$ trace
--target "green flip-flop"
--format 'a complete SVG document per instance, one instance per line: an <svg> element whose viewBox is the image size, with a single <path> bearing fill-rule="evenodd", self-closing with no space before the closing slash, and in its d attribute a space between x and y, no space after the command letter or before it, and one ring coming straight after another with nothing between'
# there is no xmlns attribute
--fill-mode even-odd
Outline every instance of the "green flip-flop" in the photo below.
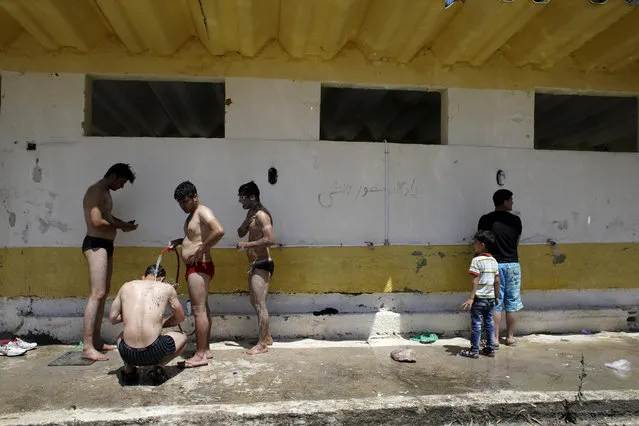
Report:
<svg viewBox="0 0 639 426"><path fill-rule="evenodd" d="M416 336L409 339L412 341L414 341L422 343L432 343L438 341L438 336L434 333L430 333L426 332Z"/></svg>

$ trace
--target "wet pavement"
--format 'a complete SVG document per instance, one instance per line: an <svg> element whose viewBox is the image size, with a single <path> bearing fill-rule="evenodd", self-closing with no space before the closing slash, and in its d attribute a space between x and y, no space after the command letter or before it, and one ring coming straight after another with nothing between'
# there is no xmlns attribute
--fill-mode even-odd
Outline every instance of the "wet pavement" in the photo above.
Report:
<svg viewBox="0 0 639 426"><path fill-rule="evenodd" d="M377 340L368 342L303 340L277 343L266 354L250 356L243 353L249 342L222 342L211 344L215 356L208 366L184 370L177 369L174 360L168 368L171 378L162 385L153 386L145 375L138 386L123 386L121 382L121 361L117 352L109 352L110 360L86 366L47 366L49 362L73 348L61 345L43 346L20 357L0 357L0 373L4 386L0 387L0 399L3 407L0 424L20 423L20 416L34 411L65 410L127 409L133 407L172 406L178 407L212 404L248 404L308 400L313 401L439 395L461 395L473 393L543 392L564 391L578 393L581 372L587 373L582 385L584 391L619 390L639 390L639 333L600 333L593 335L559 336L529 336L520 338L516 347L501 346L495 358L468 359L458 355L459 350L468 347L468 341L461 338L443 340L427 345L408 341L401 338ZM416 363L398 363L389 357L391 350L408 346L415 351ZM608 368L604 364L621 359L631 361L631 371L621 372Z"/></svg>

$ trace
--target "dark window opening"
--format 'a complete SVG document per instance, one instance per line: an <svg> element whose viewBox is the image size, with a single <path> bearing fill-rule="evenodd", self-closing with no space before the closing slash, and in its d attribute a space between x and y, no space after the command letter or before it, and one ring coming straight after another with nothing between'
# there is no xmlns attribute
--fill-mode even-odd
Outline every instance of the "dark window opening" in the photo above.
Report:
<svg viewBox="0 0 639 426"><path fill-rule="evenodd" d="M353 88L321 87L320 138L323 140L344 141L379 142L386 140L393 143L422 144L441 144L441 94L438 92Z"/></svg>
<svg viewBox="0 0 639 426"><path fill-rule="evenodd" d="M638 143L638 107L637 98L631 97L617 97L569 95L535 94L535 149L618 152L636 152Z"/></svg>
<svg viewBox="0 0 639 426"><path fill-rule="evenodd" d="M225 100L225 83L166 81L113 80L91 79L89 91L91 97L89 102L90 112L87 117L87 125L86 136L143 137L177 137L224 138Z"/></svg>

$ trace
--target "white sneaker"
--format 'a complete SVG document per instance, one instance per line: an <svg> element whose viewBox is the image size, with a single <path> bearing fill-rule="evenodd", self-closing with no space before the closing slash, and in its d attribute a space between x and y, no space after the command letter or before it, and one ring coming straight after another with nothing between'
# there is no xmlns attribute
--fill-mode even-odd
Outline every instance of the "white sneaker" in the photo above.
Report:
<svg viewBox="0 0 639 426"><path fill-rule="evenodd" d="M19 347L16 342L11 341L4 346L0 346L0 355L12 357L13 356L18 356L22 355L27 351L24 349Z"/></svg>
<svg viewBox="0 0 639 426"><path fill-rule="evenodd" d="M27 342L21 339L16 337L16 338L11 341L11 342L16 343L18 347L27 351L34 349L39 345L37 343L33 343Z"/></svg>

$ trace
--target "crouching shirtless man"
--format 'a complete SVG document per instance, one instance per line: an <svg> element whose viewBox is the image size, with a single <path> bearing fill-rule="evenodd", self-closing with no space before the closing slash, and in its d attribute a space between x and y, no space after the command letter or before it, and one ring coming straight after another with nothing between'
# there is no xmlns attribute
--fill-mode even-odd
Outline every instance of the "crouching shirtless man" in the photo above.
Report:
<svg viewBox="0 0 639 426"><path fill-rule="evenodd" d="M111 307L109 318L112 324L124 323L124 329L118 338L117 345L119 352L124 363L124 383L130 383L138 379L136 366L153 366L149 374L154 383L161 383L167 380L163 366L182 352L188 339L184 333L172 331L162 334L162 328L178 326L184 319L185 315L175 289L169 284L163 282L166 275L164 268L151 265L147 269L142 279L125 283L119 291ZM168 304L173 314L167 318L162 318Z"/></svg>
<svg viewBox="0 0 639 426"><path fill-rule="evenodd" d="M241 186L238 192L239 201L244 209L248 210L246 218L238 229L238 235L241 239L248 233L248 242L237 242L237 248L241 250L246 249L250 267L248 274L248 281L251 303L255 310L258 318L259 338L257 344L245 353L252 355L267 352L269 347L273 342L269 329L269 316L266 303L270 281L274 271L274 263L270 256L269 247L273 245L275 241L272 223L272 218L269 212L260 202L260 192L257 185L252 181Z"/></svg>

